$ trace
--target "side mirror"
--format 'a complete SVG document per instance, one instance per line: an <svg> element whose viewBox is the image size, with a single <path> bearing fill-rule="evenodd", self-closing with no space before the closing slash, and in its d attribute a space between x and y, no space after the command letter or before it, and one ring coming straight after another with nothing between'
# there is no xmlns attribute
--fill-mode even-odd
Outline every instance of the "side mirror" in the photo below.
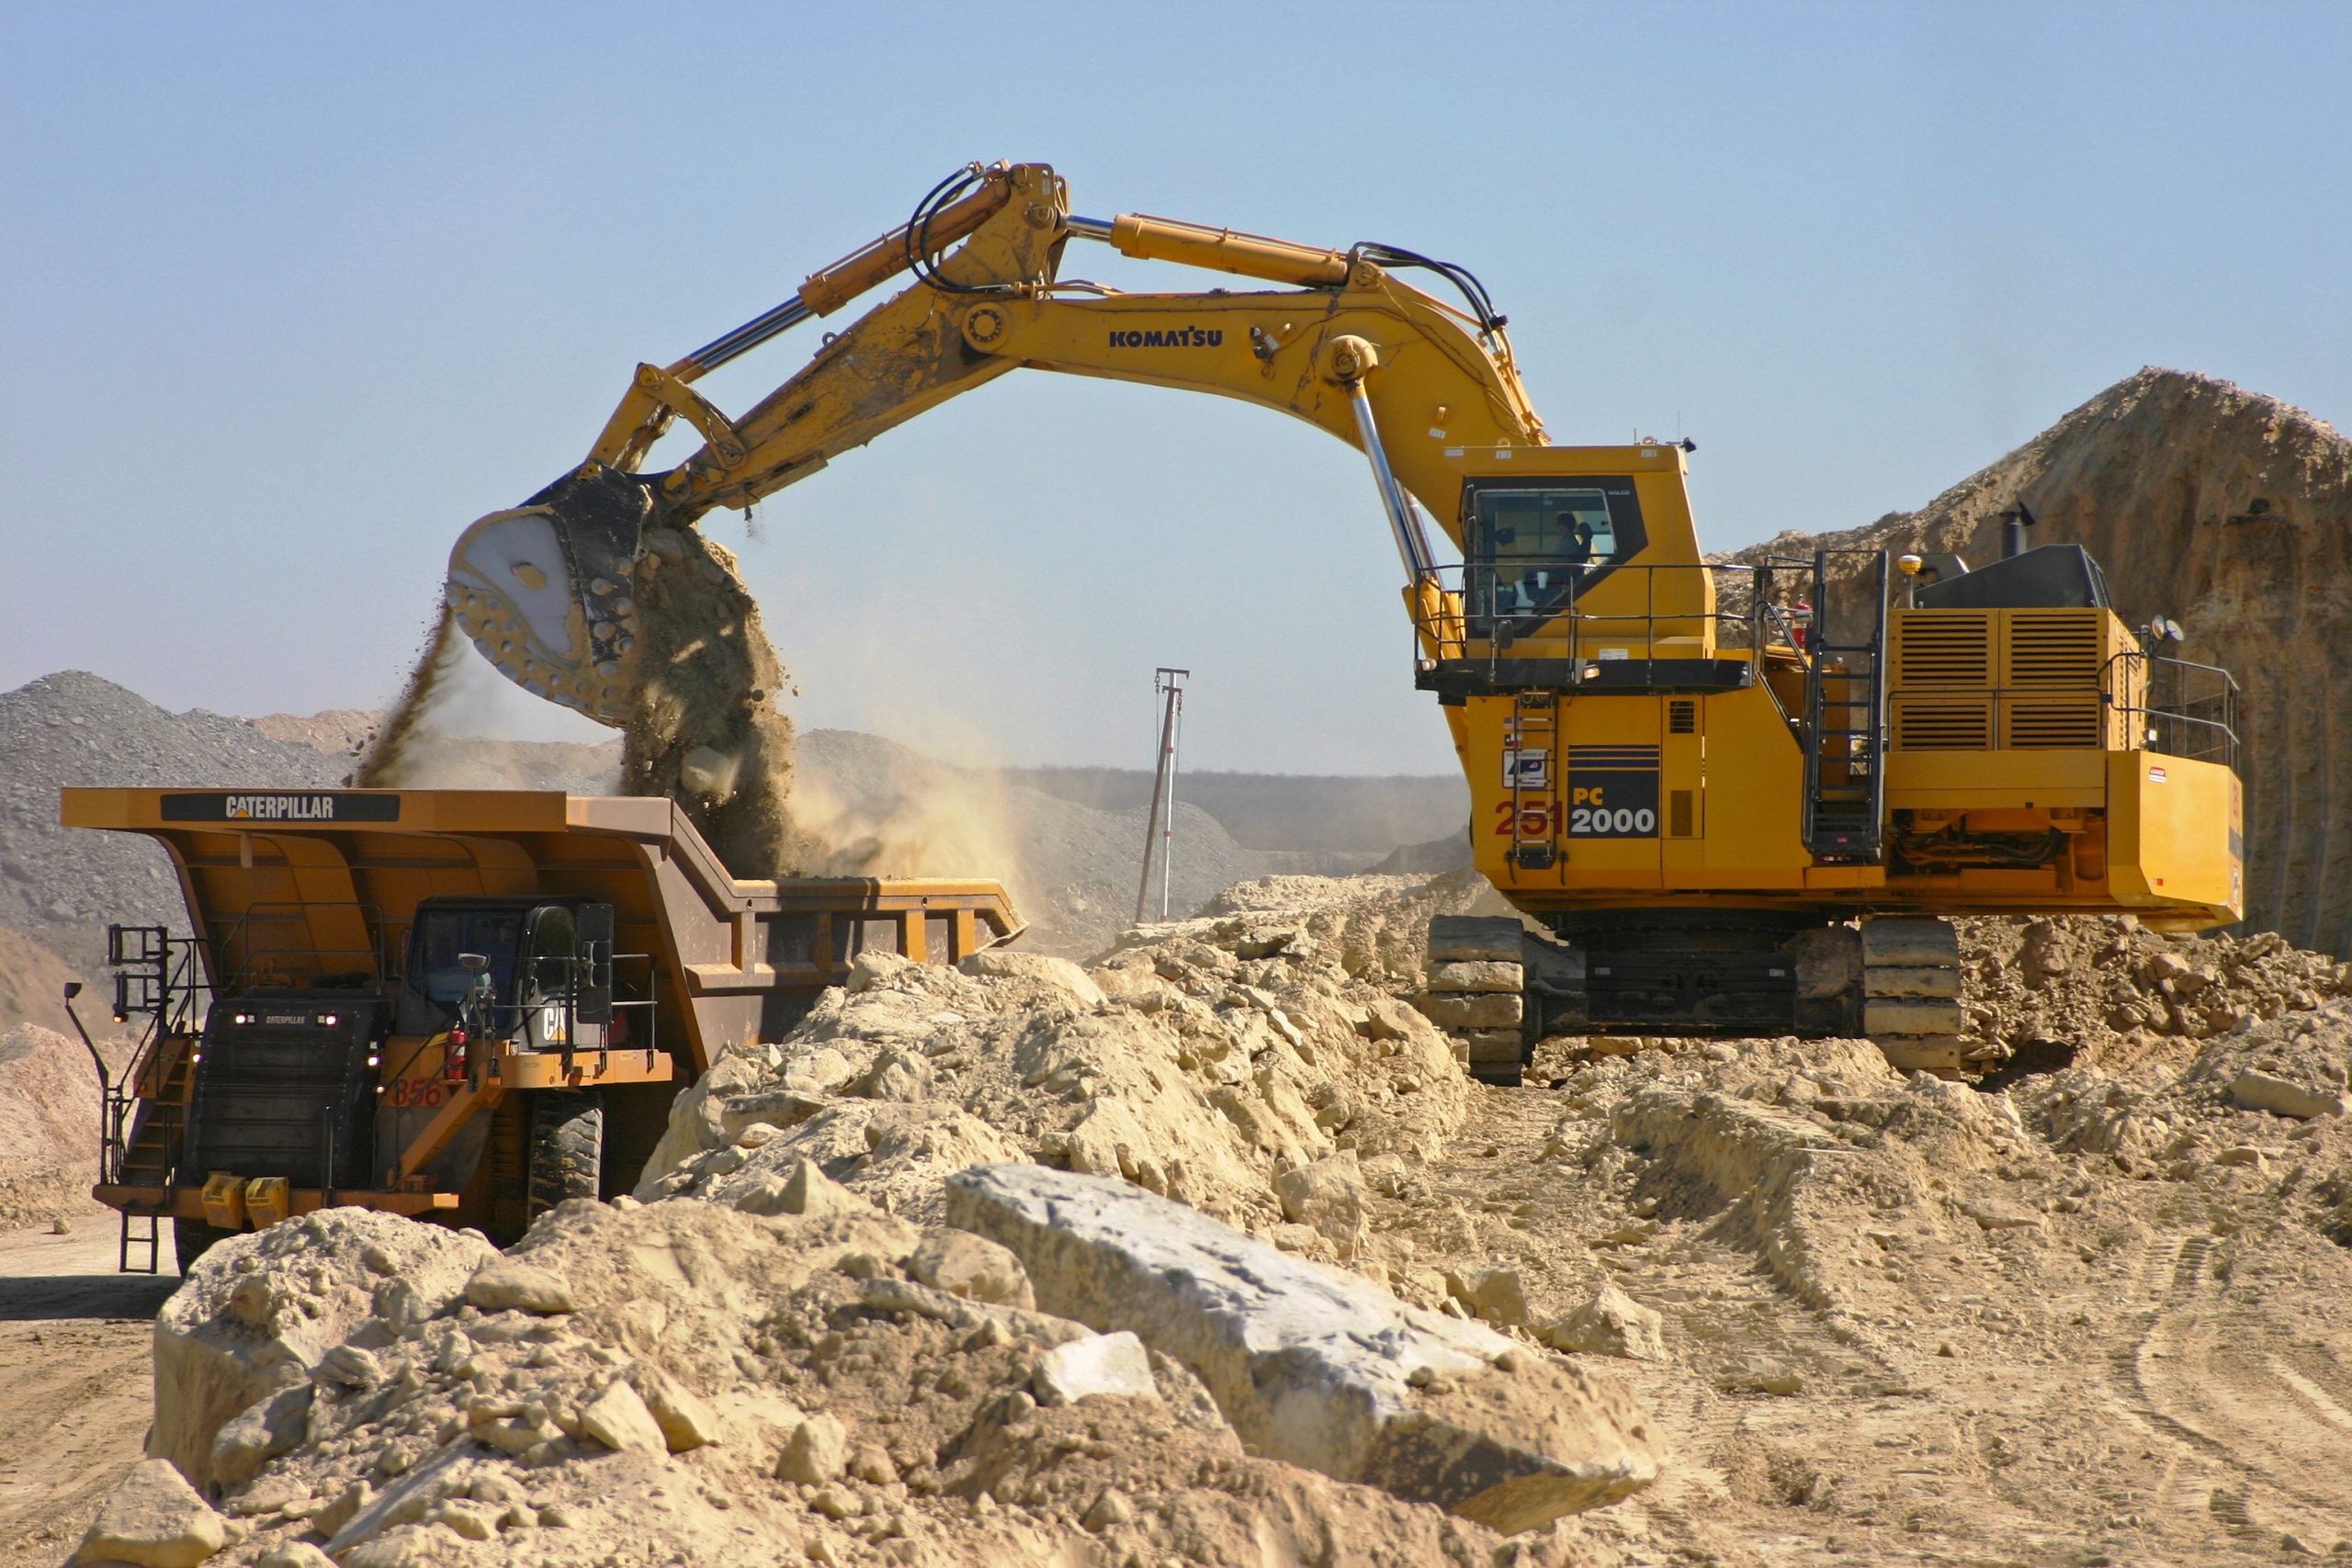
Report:
<svg viewBox="0 0 2352 1568"><path fill-rule="evenodd" d="M78 981L70 981L63 984L63 998L70 1002L78 997L84 988L83 984Z"/></svg>
<svg viewBox="0 0 2352 1568"><path fill-rule="evenodd" d="M458 964L460 969L469 974L478 976L487 971L491 961L487 955L470 953L462 953L458 955Z"/></svg>
<svg viewBox="0 0 2352 1568"><path fill-rule="evenodd" d="M585 1025L607 1025L613 1018L614 910L610 904L588 904L575 909L575 938L578 944L573 965L576 1019Z"/></svg>

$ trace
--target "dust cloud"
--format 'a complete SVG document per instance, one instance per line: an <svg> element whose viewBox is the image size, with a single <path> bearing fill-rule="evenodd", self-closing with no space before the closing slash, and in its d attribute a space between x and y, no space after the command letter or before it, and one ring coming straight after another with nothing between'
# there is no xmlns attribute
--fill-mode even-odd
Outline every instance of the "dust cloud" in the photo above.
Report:
<svg viewBox="0 0 2352 1568"><path fill-rule="evenodd" d="M430 787L431 735L444 728L469 647L445 601L433 618L432 630L395 704L369 742L347 783L361 788Z"/></svg>

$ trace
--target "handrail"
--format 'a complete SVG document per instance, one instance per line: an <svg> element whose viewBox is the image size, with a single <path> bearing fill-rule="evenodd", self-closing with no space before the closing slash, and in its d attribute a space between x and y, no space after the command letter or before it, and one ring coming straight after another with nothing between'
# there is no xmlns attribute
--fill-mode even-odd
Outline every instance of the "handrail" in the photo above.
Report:
<svg viewBox="0 0 2352 1568"><path fill-rule="evenodd" d="M2237 730L2238 684L2226 669L2129 648L2111 656L2102 668L2099 694L2103 705L2132 724L2130 734L2147 750L2192 761L2218 761L2235 772L2241 740ZM2157 677L2169 673L2175 692L2168 703L2156 696ZM2135 689L2143 695L2140 702L2128 700Z"/></svg>

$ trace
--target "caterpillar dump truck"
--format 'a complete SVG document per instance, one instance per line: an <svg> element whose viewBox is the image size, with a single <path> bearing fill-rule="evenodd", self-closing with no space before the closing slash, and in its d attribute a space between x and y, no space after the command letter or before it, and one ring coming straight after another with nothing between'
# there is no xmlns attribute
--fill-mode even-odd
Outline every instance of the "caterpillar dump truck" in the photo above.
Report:
<svg viewBox="0 0 2352 1568"><path fill-rule="evenodd" d="M378 1208L514 1238L538 1212L566 1199L626 1191L661 1136L673 1098L728 1048L779 1038L865 952L947 963L1018 936L1022 923L994 881L736 880L670 801L544 793L407 790L245 791L107 788L63 791L64 826L140 833L164 846L187 900L188 935L163 927L110 927L116 1020L140 1025L139 1049L119 1081L107 1074L98 1200L122 1213L120 1264L154 1269L166 1220L183 1269L221 1235L332 1204Z"/></svg>
<svg viewBox="0 0 2352 1568"><path fill-rule="evenodd" d="M2177 659L2163 616L2128 625L2082 549L2059 543L1977 564L1838 550L1741 566L1702 555L1686 489L1691 444L1554 445L1521 383L1503 316L1468 270L1388 244L1325 248L1136 214L1098 220L1071 213L1066 183L1046 164L974 165L933 189L905 224L811 276L786 301L665 367L643 364L585 460L520 506L479 519L451 554L448 601L480 652L528 690L619 727L641 682L633 590L650 536L773 493L932 406L1024 367L1233 397L1307 422L1363 452L1402 566L1410 651L1399 667L1442 705L1472 794L1476 865L1528 919L1437 930L1427 1011L1460 1033L1479 1077L1514 1084L1542 1037L1592 1032L1872 1035L1900 1065L1951 1075L1999 1051L1965 1032L1952 914L2133 913L2161 930L2199 930L2234 922L2243 905L2242 807L2230 676ZM740 418L726 415L692 385L707 372L906 272L914 283L827 337L814 357ZM1275 286L1132 294L1062 276L1078 242ZM640 472L655 441L684 418L705 444L668 470ZM1460 294L1458 308L1404 281L1428 274ZM1457 558L1440 560L1423 515L1433 516Z"/></svg>

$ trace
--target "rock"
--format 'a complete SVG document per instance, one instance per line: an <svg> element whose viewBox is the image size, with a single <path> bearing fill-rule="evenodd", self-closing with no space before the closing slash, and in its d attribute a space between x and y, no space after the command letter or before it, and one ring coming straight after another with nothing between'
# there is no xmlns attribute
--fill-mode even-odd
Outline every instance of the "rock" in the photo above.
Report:
<svg viewBox="0 0 2352 1568"><path fill-rule="evenodd" d="M376 1500L377 1495L365 1481L353 1481L335 1498L311 1517L311 1526L321 1534L331 1538L336 1536Z"/></svg>
<svg viewBox="0 0 2352 1568"><path fill-rule="evenodd" d="M321 1359L314 1372L320 1379L347 1387L365 1388L373 1387L382 1381L382 1371L375 1357L364 1348L346 1344L331 1348Z"/></svg>
<svg viewBox="0 0 2352 1568"><path fill-rule="evenodd" d="M148 1452L170 1461L198 1488L211 1483L213 1446L225 1424L277 1392L305 1382L322 1356L378 1311L379 1290L397 1295L407 1314L428 1317L461 1295L470 1274L498 1255L480 1235L424 1224L401 1216L356 1208L334 1208L295 1217L263 1230L229 1237L207 1251L157 1315L153 1345L154 1412ZM365 1256L372 1244L395 1261L400 1278L389 1280Z"/></svg>
<svg viewBox="0 0 2352 1568"><path fill-rule="evenodd" d="M1306 1224L1330 1242L1341 1257L1350 1257L1363 1244L1368 1229L1363 1176L1357 1154L1351 1149L1280 1172L1273 1182L1286 1219Z"/></svg>
<svg viewBox="0 0 2352 1568"><path fill-rule="evenodd" d="M1804 1391L1804 1382L1802 1372L1793 1365L1778 1361L1747 1362L1734 1362L1718 1373L1714 1382L1720 1390L1729 1393L1760 1393L1781 1397L1792 1396Z"/></svg>
<svg viewBox="0 0 2352 1568"><path fill-rule="evenodd" d="M280 1546L261 1558L256 1568L337 1568L336 1564L317 1545L297 1540Z"/></svg>
<svg viewBox="0 0 2352 1568"><path fill-rule="evenodd" d="M716 1416L705 1401L658 1370L640 1366L630 1372L632 1382L661 1431L669 1452L683 1452L716 1441L719 1431Z"/></svg>
<svg viewBox="0 0 2352 1568"><path fill-rule="evenodd" d="M2224 1167L2242 1167L2260 1170L2267 1168L2267 1156L2263 1151L2251 1145L2234 1145L2222 1150L2214 1156L2214 1164Z"/></svg>
<svg viewBox="0 0 2352 1568"><path fill-rule="evenodd" d="M789 1214L821 1219L842 1213L871 1213L871 1206L827 1176L814 1161L804 1156L795 1156L787 1171L780 1178L770 1171L738 1191L730 1192L728 1201L734 1206L757 1214Z"/></svg>
<svg viewBox="0 0 2352 1568"><path fill-rule="evenodd" d="M229 1538L228 1521L209 1506L168 1460L152 1457L133 1467L107 1497L74 1555L75 1563L130 1562L147 1568L190 1568L222 1549Z"/></svg>
<svg viewBox="0 0 2352 1568"><path fill-rule="evenodd" d="M636 1390L626 1380L616 1380L580 1410L579 1418L582 1433L616 1452L632 1450L658 1454L670 1451L665 1434Z"/></svg>
<svg viewBox="0 0 2352 1568"><path fill-rule="evenodd" d="M1532 1315L1520 1273L1516 1269L1497 1265L1462 1275L1448 1275L1446 1281L1448 1292L1464 1303L1473 1314L1502 1327L1525 1326Z"/></svg>
<svg viewBox="0 0 2352 1568"><path fill-rule="evenodd" d="M1099 1533L1116 1526L1132 1522L1136 1517L1132 1501L1122 1492L1114 1487L1105 1489L1088 1508L1081 1520L1082 1525L1089 1530Z"/></svg>
<svg viewBox="0 0 2352 1568"><path fill-rule="evenodd" d="M821 1487L839 1478L845 1472L847 1458L847 1436L841 1420L831 1416L820 1415L805 1418L792 1432L778 1461L775 1472L779 1479Z"/></svg>
<svg viewBox="0 0 2352 1568"><path fill-rule="evenodd" d="M906 1262L910 1274L922 1283L969 1300L1028 1309L1035 1306L1032 1284L1019 1258L1008 1249L964 1230L942 1229L930 1232Z"/></svg>
<svg viewBox="0 0 2352 1568"><path fill-rule="evenodd" d="M1545 1326L1539 1337L1558 1350L1654 1360L1663 1357L1662 1317L1658 1312L1639 1303L1614 1284L1604 1284L1591 1300Z"/></svg>
<svg viewBox="0 0 2352 1568"><path fill-rule="evenodd" d="M560 1272L515 1258L503 1258L480 1269L466 1284L466 1300L485 1314L513 1310L541 1315L563 1314L572 1311L574 1303L570 1284Z"/></svg>
<svg viewBox="0 0 2352 1568"><path fill-rule="evenodd" d="M2239 1072L2228 1089L2230 1100L2241 1106L2303 1121L2324 1115L2341 1117L2346 1115L2347 1102L2344 1092L2319 1092L2251 1068Z"/></svg>
<svg viewBox="0 0 2352 1568"><path fill-rule="evenodd" d="M1103 1006L1106 998L1099 985L1076 964L1065 958L999 949L987 949L963 958L957 966L967 975L1027 980L1059 995L1070 1005L1086 1010Z"/></svg>
<svg viewBox="0 0 2352 1568"><path fill-rule="evenodd" d="M888 1485L899 1480L897 1467L885 1450L877 1444L868 1443L860 1446L850 1457L846 1468L851 1476L875 1485Z"/></svg>
<svg viewBox="0 0 2352 1568"><path fill-rule="evenodd" d="M1159 1398L1160 1393L1150 1369L1148 1353L1136 1333L1123 1332L1092 1335L1055 1347L1039 1358L1033 1383L1039 1404L1050 1407L1069 1404L1096 1394Z"/></svg>
<svg viewBox="0 0 2352 1568"><path fill-rule="evenodd" d="M1255 1451L1348 1481L1376 1484L1407 1500L1431 1502L1506 1532L1535 1529L1566 1513L1621 1499L1656 1479L1658 1460L1630 1395L1566 1363L1546 1360L1509 1373L1494 1365L1514 1344L1490 1329L1408 1306L1363 1278L1282 1253L1201 1213L1124 1184L1020 1164L968 1169L948 1179L949 1220L1008 1245L1026 1264L1042 1308L1108 1333L1126 1330L1198 1375L1238 1434ZM1409 1378L1424 1369L1446 1386L1414 1388Z"/></svg>
<svg viewBox="0 0 2352 1568"><path fill-rule="evenodd" d="M224 1487L241 1484L257 1472L267 1460L295 1446L305 1435L315 1390L306 1383L280 1390L246 1409L220 1428L209 1453L209 1474L214 1483Z"/></svg>

